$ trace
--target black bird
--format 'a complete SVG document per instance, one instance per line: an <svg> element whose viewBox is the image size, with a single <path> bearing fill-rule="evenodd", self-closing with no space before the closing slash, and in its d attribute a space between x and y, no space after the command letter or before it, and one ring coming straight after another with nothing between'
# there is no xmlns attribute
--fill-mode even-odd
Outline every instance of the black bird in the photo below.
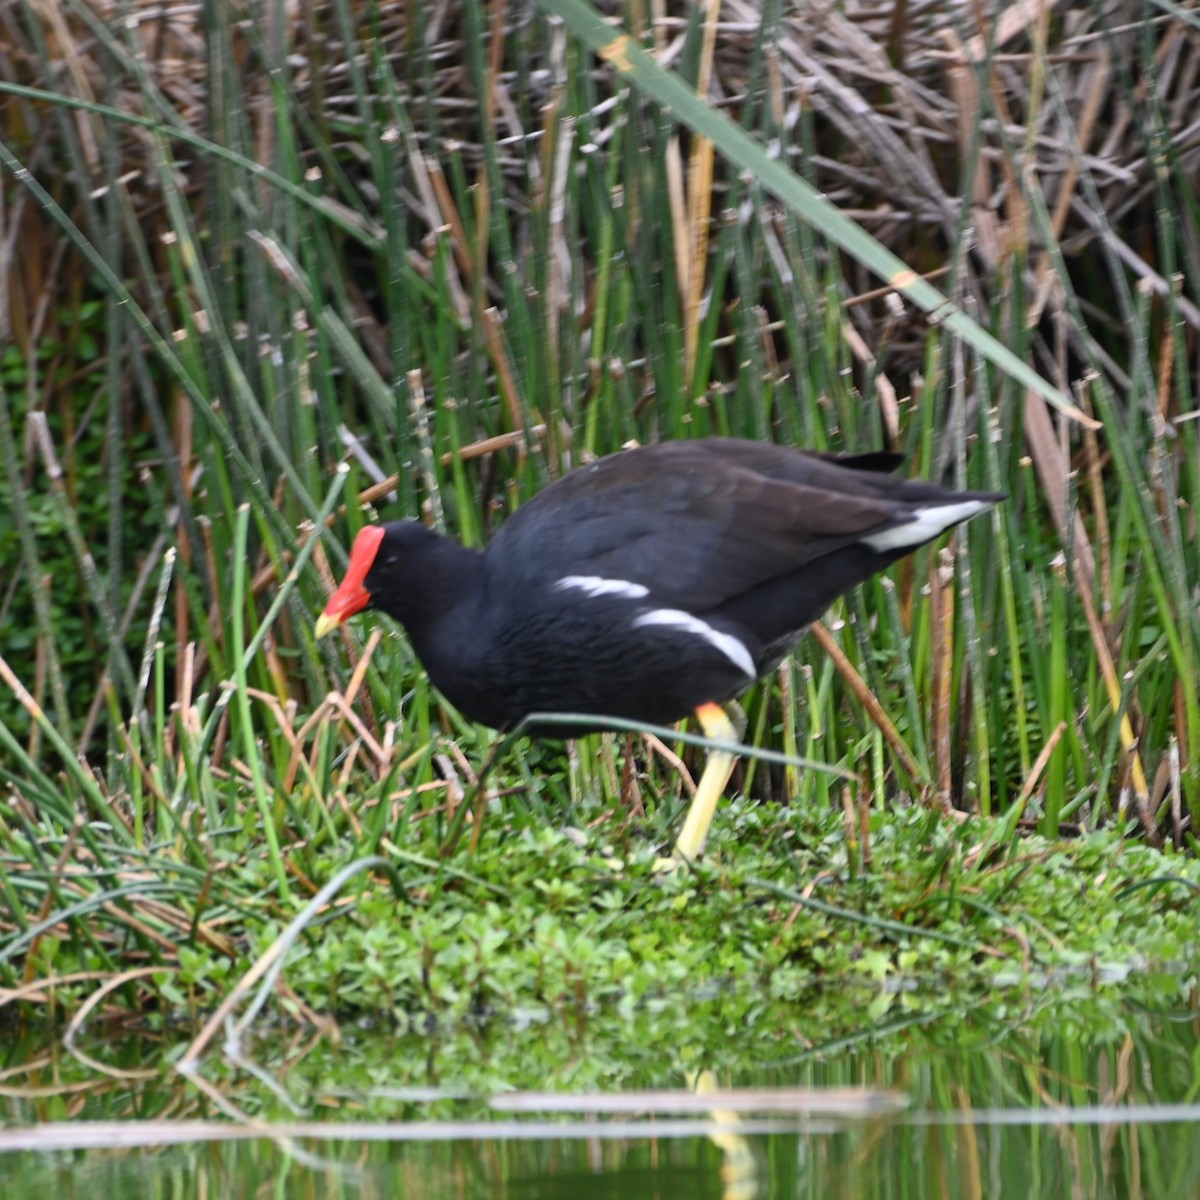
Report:
<svg viewBox="0 0 1200 1200"><path fill-rule="evenodd" d="M893 475L901 456L886 453L846 456L806 452L753 441L714 438L662 443L620 452L574 470L526 503L503 525L484 552L468 549L411 520L366 527L356 536L345 577L315 624L319 638L359 611L376 608L402 622L432 682L466 717L497 729L510 729L532 713L596 713L588 728L604 728L604 716L665 726L694 713L708 737L730 743L740 736L722 705L772 670L835 598L948 529L1004 499L1003 494L955 491ZM733 754L712 752L675 849L687 861L702 853L713 812L735 762ZM556 724L531 728L534 736L565 737L585 731Z"/></svg>

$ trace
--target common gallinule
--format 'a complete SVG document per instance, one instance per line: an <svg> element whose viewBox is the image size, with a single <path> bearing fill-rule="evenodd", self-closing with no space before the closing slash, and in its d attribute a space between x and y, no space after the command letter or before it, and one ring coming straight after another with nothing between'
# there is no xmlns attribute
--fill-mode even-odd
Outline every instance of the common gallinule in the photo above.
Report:
<svg viewBox="0 0 1200 1200"><path fill-rule="evenodd" d="M318 638L363 609L378 608L403 624L431 681L469 719L508 730L533 713L597 713L589 728L603 728L605 716L665 726L694 713L707 737L735 743L739 734L722 706L772 669L836 597L930 540L1002 499L1002 494L956 491L894 476L901 456L880 452L853 457L810 453L752 441L714 438L669 442L623 451L574 470L532 499L504 523L484 553L463 547L410 520L365 527L354 542L346 575L315 624ZM734 755L714 751L676 844L676 854L689 861L702 852L713 812L735 762ZM555 724L530 729L535 736L565 737L584 731Z"/></svg>

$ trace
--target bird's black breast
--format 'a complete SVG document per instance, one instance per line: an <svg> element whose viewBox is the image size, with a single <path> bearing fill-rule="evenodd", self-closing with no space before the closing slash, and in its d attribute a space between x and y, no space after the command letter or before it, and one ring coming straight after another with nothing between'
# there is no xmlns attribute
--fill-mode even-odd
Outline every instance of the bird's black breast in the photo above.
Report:
<svg viewBox="0 0 1200 1200"><path fill-rule="evenodd" d="M553 588L529 595L526 605L505 605L478 665L476 682L487 695L472 713L462 701L454 701L476 719L508 728L532 713L585 713L655 724L670 724L687 716L704 702L725 700L747 687L754 674L753 659L739 641L732 642L735 655L740 649L741 663L719 639L733 636L713 626L711 640L677 624L643 620L665 612L677 612L676 622L691 616L679 610L658 609L641 598L586 594L581 587ZM566 736L568 731L550 726L540 732Z"/></svg>

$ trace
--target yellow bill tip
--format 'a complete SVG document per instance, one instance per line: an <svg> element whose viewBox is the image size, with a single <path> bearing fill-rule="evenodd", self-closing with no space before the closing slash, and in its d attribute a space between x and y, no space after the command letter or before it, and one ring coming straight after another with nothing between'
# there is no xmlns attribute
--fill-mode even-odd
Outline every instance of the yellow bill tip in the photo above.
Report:
<svg viewBox="0 0 1200 1200"><path fill-rule="evenodd" d="M319 615L315 623L314 630L315 638L319 640L323 638L339 626L342 622L338 616L324 612Z"/></svg>

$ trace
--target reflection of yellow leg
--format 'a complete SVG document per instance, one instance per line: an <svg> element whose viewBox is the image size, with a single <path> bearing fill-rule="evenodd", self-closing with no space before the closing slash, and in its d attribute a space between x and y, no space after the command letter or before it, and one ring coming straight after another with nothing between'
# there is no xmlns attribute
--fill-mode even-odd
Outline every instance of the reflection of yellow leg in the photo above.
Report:
<svg viewBox="0 0 1200 1200"><path fill-rule="evenodd" d="M720 1172L723 1185L722 1200L752 1200L761 1194L758 1177L758 1165L750 1144L746 1137L731 1128L710 1134L710 1139L723 1153L725 1159ZM698 1095L713 1094L719 1090L712 1072L706 1070L688 1074L688 1083ZM713 1107L710 1111L711 1119L723 1125L734 1127L743 1122L740 1113Z"/></svg>
<svg viewBox="0 0 1200 1200"><path fill-rule="evenodd" d="M676 843L674 855L658 864L660 870L670 870L684 862L690 862L702 854L718 801L725 789L738 756L725 750L711 750L705 768ZM704 735L716 741L735 743L739 741L746 720L740 710L731 704L729 711L714 703L708 703L695 710Z"/></svg>

